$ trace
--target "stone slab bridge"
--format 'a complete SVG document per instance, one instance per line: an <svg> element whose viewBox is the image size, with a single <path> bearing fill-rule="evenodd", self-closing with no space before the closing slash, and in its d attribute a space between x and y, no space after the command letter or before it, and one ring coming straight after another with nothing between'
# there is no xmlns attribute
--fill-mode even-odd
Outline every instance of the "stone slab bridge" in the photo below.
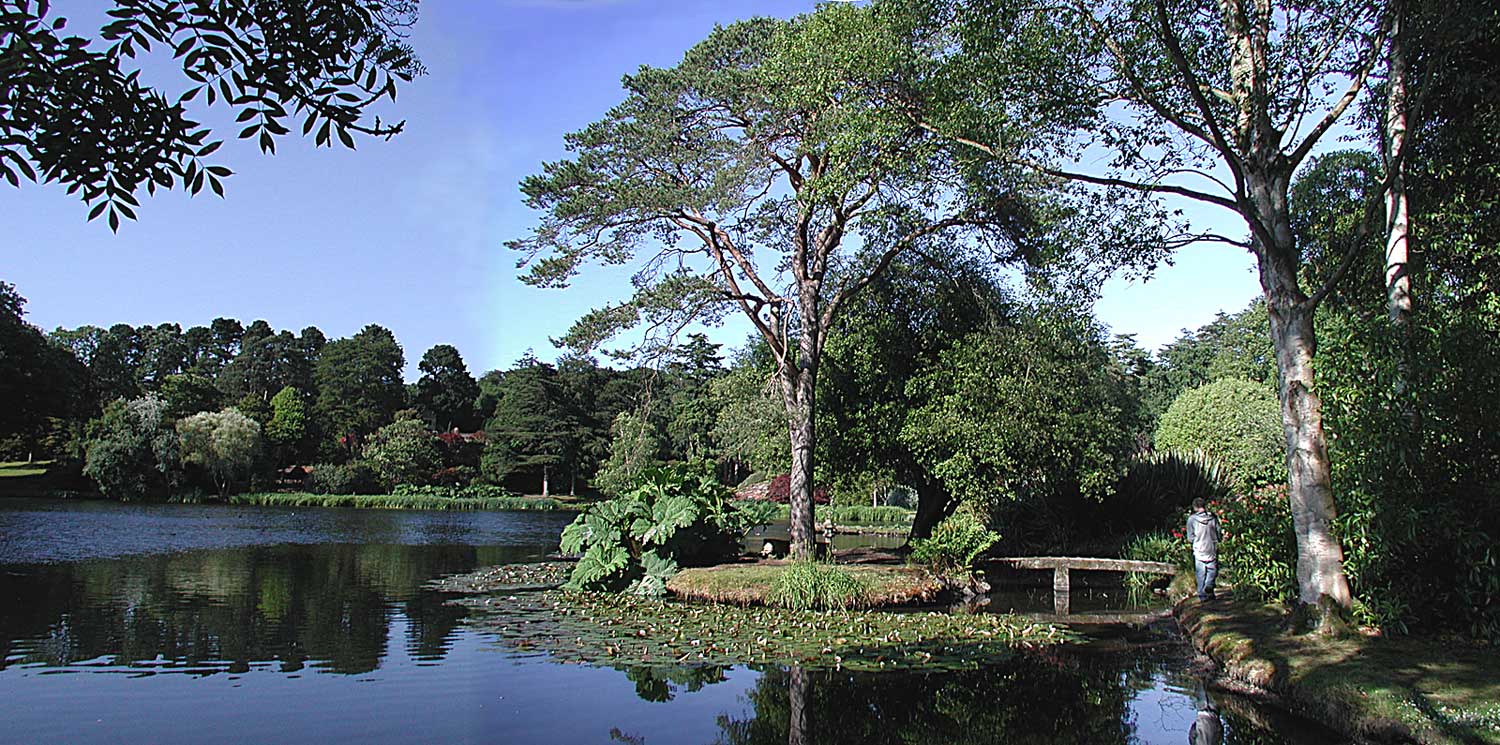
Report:
<svg viewBox="0 0 1500 745"><path fill-rule="evenodd" d="M1065 616L1069 611L1070 583L1069 570L1135 572L1166 575L1176 575L1178 568L1169 563L1088 557L1008 557L986 560L989 564L1015 569L1053 570L1053 584L1055 613Z"/></svg>

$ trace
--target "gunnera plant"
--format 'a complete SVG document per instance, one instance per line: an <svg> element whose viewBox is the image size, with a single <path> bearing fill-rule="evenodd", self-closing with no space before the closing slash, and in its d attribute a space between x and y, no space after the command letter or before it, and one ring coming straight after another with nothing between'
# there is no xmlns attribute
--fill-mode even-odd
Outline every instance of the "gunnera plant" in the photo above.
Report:
<svg viewBox="0 0 1500 745"><path fill-rule="evenodd" d="M595 504L564 529L560 543L562 552L581 555L566 587L588 591L624 591L647 596L665 595L665 583L683 566L704 565L735 556L740 550L744 533L767 518L764 510L738 508L731 500L732 492L717 480L711 463L663 465L644 469L635 476L632 487L619 497Z"/></svg>
<svg viewBox="0 0 1500 745"><path fill-rule="evenodd" d="M868 588L862 580L836 565L809 561L797 561L790 564L776 577L767 595L767 604L794 610L838 610L862 607L868 604Z"/></svg>

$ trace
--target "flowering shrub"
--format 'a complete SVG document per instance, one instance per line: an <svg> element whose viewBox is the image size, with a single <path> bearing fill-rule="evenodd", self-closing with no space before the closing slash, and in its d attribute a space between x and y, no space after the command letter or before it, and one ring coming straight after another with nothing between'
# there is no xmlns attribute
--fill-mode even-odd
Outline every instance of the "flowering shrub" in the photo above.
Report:
<svg viewBox="0 0 1500 745"><path fill-rule="evenodd" d="M781 474L772 479L767 490L767 499L771 501L784 504L789 502L790 486L790 474ZM818 486L814 491L813 498L815 504L827 504L829 500L828 489Z"/></svg>
<svg viewBox="0 0 1500 745"><path fill-rule="evenodd" d="M1223 500L1210 503L1209 509L1219 517L1223 538L1219 550L1219 559L1223 573L1241 597L1256 597L1272 600L1288 600L1295 595L1295 573L1296 547L1286 485L1282 484L1262 486L1246 495L1235 495Z"/></svg>

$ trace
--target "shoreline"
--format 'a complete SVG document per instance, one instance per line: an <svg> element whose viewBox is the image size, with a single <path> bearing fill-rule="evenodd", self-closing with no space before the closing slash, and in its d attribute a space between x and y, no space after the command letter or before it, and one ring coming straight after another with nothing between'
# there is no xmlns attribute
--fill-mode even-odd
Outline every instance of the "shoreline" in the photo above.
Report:
<svg viewBox="0 0 1500 745"><path fill-rule="evenodd" d="M1193 648L1212 659L1217 671L1214 686L1320 721L1358 742L1406 742L1461 745L1500 744L1500 652L1448 641L1407 637L1385 638L1352 633L1339 638L1293 633L1285 629L1286 610L1281 605L1225 598L1204 604L1192 598L1177 602L1172 613Z"/></svg>

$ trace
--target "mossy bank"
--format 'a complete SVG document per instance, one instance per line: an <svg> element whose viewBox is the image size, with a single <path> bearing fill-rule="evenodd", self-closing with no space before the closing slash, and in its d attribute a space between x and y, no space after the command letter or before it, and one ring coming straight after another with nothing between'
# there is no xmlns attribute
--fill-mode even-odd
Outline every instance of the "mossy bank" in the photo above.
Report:
<svg viewBox="0 0 1500 745"><path fill-rule="evenodd" d="M1352 634L1339 637L1289 631L1286 610L1281 605L1223 599L1205 604L1191 598L1178 603L1174 613L1196 647L1213 658L1220 668L1221 684L1236 691L1264 697L1298 713L1322 721L1359 741L1438 743L1500 743L1500 652L1452 640L1400 637L1384 638Z"/></svg>

